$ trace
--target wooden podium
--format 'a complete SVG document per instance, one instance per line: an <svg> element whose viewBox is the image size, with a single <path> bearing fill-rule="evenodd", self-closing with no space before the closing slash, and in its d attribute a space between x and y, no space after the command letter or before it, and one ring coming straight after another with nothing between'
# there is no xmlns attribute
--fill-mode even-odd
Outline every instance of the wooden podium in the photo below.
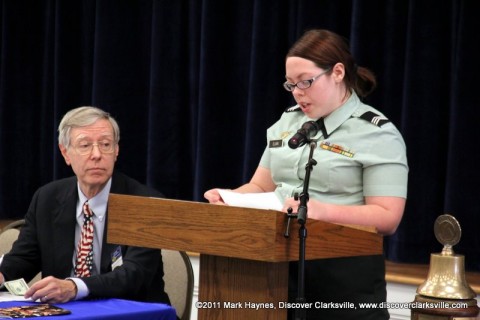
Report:
<svg viewBox="0 0 480 320"><path fill-rule="evenodd" d="M298 260L299 253L298 224L294 219L291 224L289 238L284 237L287 218L286 214L278 211L214 205L206 203L113 194L109 196L107 241L111 243L200 253L199 305L198 319L287 319L287 311L281 302L287 302L288 274L288 262ZM308 219L306 225L308 233L306 240L306 259L313 259L383 254L383 237L377 233L360 229Z"/></svg>

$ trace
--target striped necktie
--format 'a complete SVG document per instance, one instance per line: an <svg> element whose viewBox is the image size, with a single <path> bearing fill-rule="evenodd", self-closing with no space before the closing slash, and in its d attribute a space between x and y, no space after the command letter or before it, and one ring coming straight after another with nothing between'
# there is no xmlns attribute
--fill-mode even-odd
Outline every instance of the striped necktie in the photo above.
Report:
<svg viewBox="0 0 480 320"><path fill-rule="evenodd" d="M88 200L83 204L84 221L81 233L81 237L78 244L76 261L75 270L75 277L90 277L93 265L93 237L94 229L93 218L93 214L89 207Z"/></svg>

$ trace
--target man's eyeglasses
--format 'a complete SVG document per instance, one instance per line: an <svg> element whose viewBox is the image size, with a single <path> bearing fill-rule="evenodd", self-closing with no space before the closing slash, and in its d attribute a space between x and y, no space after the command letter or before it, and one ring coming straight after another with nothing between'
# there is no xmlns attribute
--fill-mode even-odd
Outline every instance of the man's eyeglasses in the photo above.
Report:
<svg viewBox="0 0 480 320"><path fill-rule="evenodd" d="M93 146L97 146L100 152L106 154L113 153L115 149L116 143L115 143L111 141L101 141L96 143L90 142L81 142L73 146L74 150L80 155L90 155L93 150Z"/></svg>
<svg viewBox="0 0 480 320"><path fill-rule="evenodd" d="M308 89L312 84L313 82L323 75L329 72L330 70L330 68L320 74L308 80L303 80L298 82L294 84L287 81L283 84L284 89L290 92L294 91L295 87L302 90Z"/></svg>

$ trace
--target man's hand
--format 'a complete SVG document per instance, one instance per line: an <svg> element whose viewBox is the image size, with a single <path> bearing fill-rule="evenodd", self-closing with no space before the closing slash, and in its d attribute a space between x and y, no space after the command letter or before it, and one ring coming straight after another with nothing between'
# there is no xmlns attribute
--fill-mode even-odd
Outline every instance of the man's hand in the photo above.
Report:
<svg viewBox="0 0 480 320"><path fill-rule="evenodd" d="M29 290L25 294L24 298L30 298L35 301L39 299L41 302L50 303L64 303L74 299L76 296L77 288L74 282L70 280L66 280L58 279L50 276L40 280L32 285Z"/></svg>

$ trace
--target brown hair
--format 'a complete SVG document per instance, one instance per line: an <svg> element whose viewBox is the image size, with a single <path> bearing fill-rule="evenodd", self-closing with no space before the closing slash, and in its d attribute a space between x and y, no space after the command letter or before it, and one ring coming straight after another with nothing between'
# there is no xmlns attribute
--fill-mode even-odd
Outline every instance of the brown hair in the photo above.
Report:
<svg viewBox="0 0 480 320"><path fill-rule="evenodd" d="M350 51L348 41L339 35L327 30L319 29L306 31L303 36L295 42L288 52L286 57L300 57L312 61L319 67L325 70L331 68L337 63L342 63L345 68L345 75L344 80L347 90L353 89L360 97L365 97L375 89L376 85L376 78L372 71L366 68L357 66L355 60Z"/></svg>

